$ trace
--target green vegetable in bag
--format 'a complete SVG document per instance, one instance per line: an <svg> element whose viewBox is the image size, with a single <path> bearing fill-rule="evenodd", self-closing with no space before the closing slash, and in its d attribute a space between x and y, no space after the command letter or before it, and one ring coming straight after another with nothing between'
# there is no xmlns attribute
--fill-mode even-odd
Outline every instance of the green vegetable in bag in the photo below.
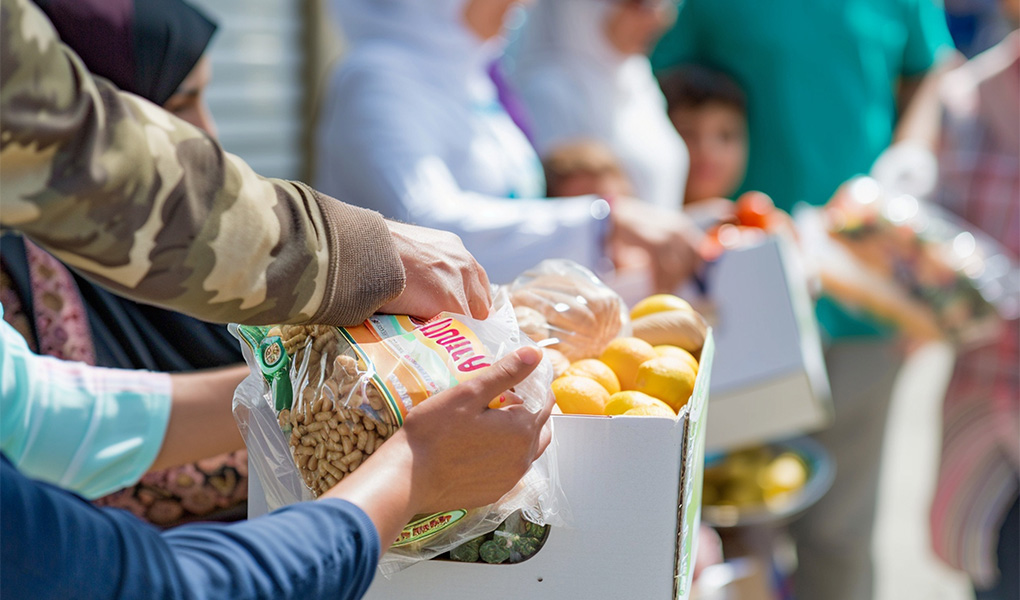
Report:
<svg viewBox="0 0 1020 600"><path fill-rule="evenodd" d="M450 551L450 556L452 560L463 562L476 562L480 559L479 550L483 543L486 539L488 535L483 535L468 541Z"/></svg>

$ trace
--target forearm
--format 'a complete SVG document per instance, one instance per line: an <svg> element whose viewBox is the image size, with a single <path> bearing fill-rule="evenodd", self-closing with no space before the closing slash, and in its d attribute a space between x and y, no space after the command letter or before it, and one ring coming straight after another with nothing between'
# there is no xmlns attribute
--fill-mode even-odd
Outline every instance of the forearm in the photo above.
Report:
<svg viewBox="0 0 1020 600"><path fill-rule="evenodd" d="M0 467L4 540L0 565L0 585L8 596L40 599L78 597L119 599L154 598L201 600L242 600L268 598L303 600L361 598L371 583L379 554L379 541L372 526L359 509L341 501L302 503L244 523L187 525L162 533L122 510L98 508L65 491L27 479L4 458Z"/></svg>
<svg viewBox="0 0 1020 600"><path fill-rule="evenodd" d="M596 197L587 197L533 200L521 199L501 199L457 190L457 194L462 198L457 209L421 211L414 216L413 221L423 226L450 231L459 235L467 249L485 269L491 282L499 284L509 283L520 273L533 266L546 256L570 259L588 268L597 269L605 253L603 237L604 224L592 216L592 205Z"/></svg>
<svg viewBox="0 0 1020 600"><path fill-rule="evenodd" d="M415 515L412 469L410 452L398 431L397 435L381 447L367 462L368 467L357 469L320 497L320 500L330 498L348 501L363 510L375 527L381 541L380 554L385 552L397 538L402 529Z"/></svg>
<svg viewBox="0 0 1020 600"><path fill-rule="evenodd" d="M6 322L0 322L0 364L2 371L0 402L0 449L21 469L33 477L46 480L90 497L99 497L136 482L148 469L157 453L167 425L170 403L170 378L166 374L100 368L32 354L24 341Z"/></svg>
<svg viewBox="0 0 1020 600"><path fill-rule="evenodd" d="M172 401L169 421L160 451L150 469L155 471L242 449L245 445L232 415L232 400L235 389L250 371L245 364L221 369L171 375Z"/></svg>
<svg viewBox="0 0 1020 600"><path fill-rule="evenodd" d="M893 143L908 141L919 144L934 151L937 143L939 132L940 108L938 90L943 75L961 62L962 58L955 53L948 56L922 76L905 78L901 81L897 95L897 104L900 115L893 136Z"/></svg>
<svg viewBox="0 0 1020 600"><path fill-rule="evenodd" d="M3 0L0 48L4 73L0 128L4 165L4 190L0 226L19 230L62 260L120 294L217 322L275 323L313 320L340 325L357 324L403 289L403 269L380 215L337 202L299 183L261 178L237 157L226 153L202 132L136 96L119 92L103 79L93 79L77 57L61 43L38 9L24 0Z"/></svg>

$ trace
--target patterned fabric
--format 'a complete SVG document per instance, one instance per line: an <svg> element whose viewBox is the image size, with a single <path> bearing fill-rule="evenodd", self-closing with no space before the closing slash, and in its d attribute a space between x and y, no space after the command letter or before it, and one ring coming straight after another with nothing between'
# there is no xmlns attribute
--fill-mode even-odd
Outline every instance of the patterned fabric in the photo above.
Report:
<svg viewBox="0 0 1020 600"><path fill-rule="evenodd" d="M77 56L59 42L53 28L40 11L25 0L1 0L0 13L0 153L4 166L0 227L19 230L62 261L121 294L216 322L237 321L255 324L311 321L339 325L359 324L403 288L404 271L386 222L376 213L340 203L298 183L259 177L240 158L224 152L209 136L137 96L119 93L108 81L91 77Z"/></svg>
<svg viewBox="0 0 1020 600"><path fill-rule="evenodd" d="M66 360L95 364L95 359L86 311L70 272L55 258L26 239L25 243L32 286L35 327L39 344L38 353Z"/></svg>
<svg viewBox="0 0 1020 600"><path fill-rule="evenodd" d="M968 572L977 587L988 587L997 579L995 554L998 534L1006 512L1017 498L1020 469L1020 322L1010 321L995 344L959 356L944 400L942 462L930 516L933 548L948 564ZM1001 242L1016 258L1020 251L1020 117L1016 110L1020 80L1020 36L1014 34L993 51L978 57L947 77L944 96L943 141L939 156L941 182L938 202ZM1008 122L997 121L1005 114Z"/></svg>
<svg viewBox="0 0 1020 600"><path fill-rule="evenodd" d="M33 329L29 317L25 311L8 272L2 260L0 260L0 306L2 306L3 318L9 324L24 338L30 350L38 354L38 347L34 340Z"/></svg>
<svg viewBox="0 0 1020 600"><path fill-rule="evenodd" d="M94 501L98 505L126 509L140 518L159 526L165 527L196 520L209 520L210 516L221 514L224 519L244 518L244 513L239 511L223 512L242 505L247 499L248 486L247 471L247 452L243 450L234 453L212 458L189 465L146 474L135 486Z"/></svg>

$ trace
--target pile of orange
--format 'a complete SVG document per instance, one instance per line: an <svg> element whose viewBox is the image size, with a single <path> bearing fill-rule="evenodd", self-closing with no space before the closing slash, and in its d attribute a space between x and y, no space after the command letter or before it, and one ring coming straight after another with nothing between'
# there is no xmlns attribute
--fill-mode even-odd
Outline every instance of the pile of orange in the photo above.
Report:
<svg viewBox="0 0 1020 600"><path fill-rule="evenodd" d="M654 346L637 337L623 337L611 341L599 357L580 360L572 364L552 385L557 404L563 413L598 415L633 415L675 417L688 401L693 391L698 369L698 361L691 353L677 346L665 345ZM632 318L663 311L680 309L691 310L686 302L674 296L658 295L646 299L636 305L632 312Z"/></svg>

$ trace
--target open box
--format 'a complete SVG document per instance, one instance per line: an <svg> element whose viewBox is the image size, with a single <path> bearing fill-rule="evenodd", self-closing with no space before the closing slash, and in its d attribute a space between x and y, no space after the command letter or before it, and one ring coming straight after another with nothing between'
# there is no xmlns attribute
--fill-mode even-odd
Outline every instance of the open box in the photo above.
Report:
<svg viewBox="0 0 1020 600"><path fill-rule="evenodd" d="M716 336L717 353L710 392L713 418L705 440L709 452L730 450L819 430L831 424L833 408L819 332L801 261L784 237L770 236L757 245L726 251L706 273L706 291L714 310L712 321Z"/></svg>
<svg viewBox="0 0 1020 600"><path fill-rule="evenodd" d="M455 600L484 598L527 599L604 598L655 600L688 599L700 517L708 391L714 351L711 331L702 350L701 363L692 398L676 420L655 417L553 415L561 484L574 520L571 527L552 528L543 547L531 558L521 563L494 565L433 560L422 562L387 578L378 575L365 598L370 599L406 598Z"/></svg>
<svg viewBox="0 0 1020 600"><path fill-rule="evenodd" d="M706 447L710 453L739 449L822 429L831 423L833 412L821 341L803 265L791 242L779 235L771 235L754 245L728 250L703 269L700 288L690 283L676 293L688 300L708 318L715 332L716 352L710 395L712 421L707 430ZM645 271L634 270L603 275L606 281L631 306L653 292L651 282Z"/></svg>

